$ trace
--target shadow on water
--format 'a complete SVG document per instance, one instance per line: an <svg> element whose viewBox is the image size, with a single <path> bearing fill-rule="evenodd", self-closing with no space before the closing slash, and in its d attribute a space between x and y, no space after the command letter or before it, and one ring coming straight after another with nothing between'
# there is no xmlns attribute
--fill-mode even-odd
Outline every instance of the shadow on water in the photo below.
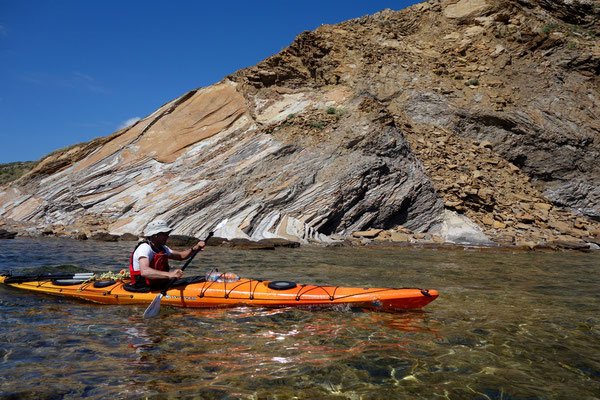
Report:
<svg viewBox="0 0 600 400"><path fill-rule="evenodd" d="M441 296L422 311L381 313L352 310L235 308L210 310L163 308L158 318L143 320L144 306L105 306L28 293L0 285L0 396L4 398L261 398L367 398L533 399L594 398L600 391L599 254L514 254L459 251L306 248L251 252L210 248L199 256L189 274L202 274L212 266L247 277L350 286L407 286L438 289ZM91 271L117 271L127 265L131 244L28 239L0 242L0 269L49 268L65 264Z"/></svg>

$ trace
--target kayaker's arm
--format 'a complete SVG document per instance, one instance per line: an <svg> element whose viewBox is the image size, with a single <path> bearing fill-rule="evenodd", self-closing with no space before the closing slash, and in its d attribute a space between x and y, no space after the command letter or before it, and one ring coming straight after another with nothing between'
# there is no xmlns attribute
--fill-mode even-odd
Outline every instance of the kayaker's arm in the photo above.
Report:
<svg viewBox="0 0 600 400"><path fill-rule="evenodd" d="M149 259L146 257L139 257L139 263L141 276L147 279L166 279L179 278L183 275L183 271L179 269L167 272L168 271L162 271L156 270L150 267Z"/></svg>
<svg viewBox="0 0 600 400"><path fill-rule="evenodd" d="M200 251L203 251L205 246L205 241L201 241L196 244L196 245L189 249L182 251L171 251L171 255L169 257L170 259L179 260L184 260L190 257L196 250L200 249Z"/></svg>

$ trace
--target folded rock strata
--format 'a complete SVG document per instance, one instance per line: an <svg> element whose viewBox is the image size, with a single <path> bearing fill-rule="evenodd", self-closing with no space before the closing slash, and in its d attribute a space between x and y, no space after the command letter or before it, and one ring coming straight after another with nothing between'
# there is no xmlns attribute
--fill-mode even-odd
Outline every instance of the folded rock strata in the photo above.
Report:
<svg viewBox="0 0 600 400"><path fill-rule="evenodd" d="M345 234L372 225L391 226L403 224L417 230L426 230L436 221L443 207L427 177L422 165L412 154L404 137L384 109L374 109L369 99L362 99L347 88L304 91L264 97L259 93L242 96L236 83L226 80L221 84L189 93L163 107L131 128L117 133L93 151L39 180L31 178L21 187L10 187L3 193L3 216L17 220L41 221L49 225L77 226L84 214L103 217L105 228L112 233L140 232L154 218L166 219L181 233L201 235L216 221L227 218L230 223L218 234L223 237L260 239L277 237L298 240L329 241L327 235L335 233ZM344 105L344 115L327 115L327 105ZM32 177L53 161L49 160L31 172ZM298 116L290 117L290 111L295 111Z"/></svg>

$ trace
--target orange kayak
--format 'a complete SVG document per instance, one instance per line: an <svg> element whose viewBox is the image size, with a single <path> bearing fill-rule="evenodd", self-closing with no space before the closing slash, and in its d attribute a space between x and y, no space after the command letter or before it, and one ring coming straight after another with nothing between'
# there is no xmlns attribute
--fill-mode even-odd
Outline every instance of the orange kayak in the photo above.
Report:
<svg viewBox="0 0 600 400"><path fill-rule="evenodd" d="M432 290L405 288L361 288L313 285L303 285L285 281L264 281L252 279L240 279L234 282L205 281L203 277L195 277L198 279L188 278L189 283L174 287L168 290L162 300L162 304L181 307L201 307L208 308L242 306L277 307L321 307L344 306L383 310L397 310L422 308L438 297L438 291ZM0 282L13 287L47 294L87 300L92 302L115 305L126 304L150 304L161 291L156 290L143 293L128 291L127 281L117 280L86 281L88 274L75 274L72 276L62 275L57 279L58 275L36 276L0 276Z"/></svg>

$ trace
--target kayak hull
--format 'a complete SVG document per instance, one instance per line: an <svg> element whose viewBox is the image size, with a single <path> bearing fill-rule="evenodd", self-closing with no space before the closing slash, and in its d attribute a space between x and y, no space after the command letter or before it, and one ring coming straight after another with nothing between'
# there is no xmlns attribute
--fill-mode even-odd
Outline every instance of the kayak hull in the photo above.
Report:
<svg viewBox="0 0 600 400"><path fill-rule="evenodd" d="M235 282L202 282L171 288L161 300L161 304L180 307L209 308L245 306L272 307L326 307L345 306L384 310L401 310L422 308L439 296L436 290L379 288L361 288L309 285L300 285L287 289L271 289L268 281L263 281L248 279L241 279ZM51 280L15 283L5 283L6 277L0 277L0 282L16 288L47 294L80 299L109 305L134 304L150 304L160 292L159 290L145 293L136 293L128 291L124 288L125 281L118 281L108 286L100 288L94 287L93 282L78 283L70 285L56 284Z"/></svg>

